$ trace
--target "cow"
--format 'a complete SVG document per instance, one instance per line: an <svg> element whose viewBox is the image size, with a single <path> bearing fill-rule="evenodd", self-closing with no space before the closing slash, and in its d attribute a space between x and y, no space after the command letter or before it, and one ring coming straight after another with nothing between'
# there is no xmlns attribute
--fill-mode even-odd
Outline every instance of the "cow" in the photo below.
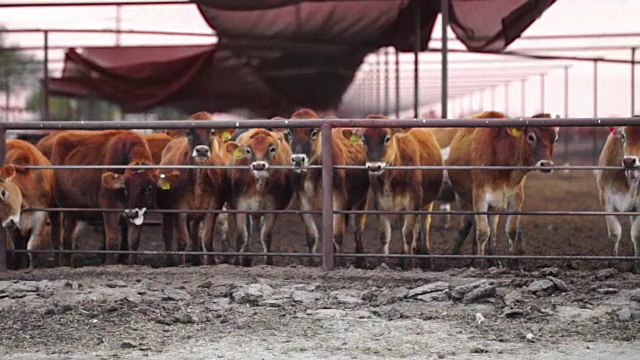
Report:
<svg viewBox="0 0 640 360"><path fill-rule="evenodd" d="M102 213L106 250L120 250L121 237L118 227L121 214L128 220L128 248L134 251L138 248L142 224L146 210L156 208L156 191L171 185L180 174L174 173L160 175L156 169L115 169L108 171L97 169L55 169L55 189L54 193L56 205L60 207L118 209L125 209L122 214L112 211L106 211ZM142 136L130 130L86 131L66 131L57 135L51 155L51 164L56 165L153 165L152 155L146 142ZM64 226L63 247L71 250L74 246L74 239L72 235L78 221L95 221L101 219L95 212L64 212ZM58 219L52 219L52 238L59 238ZM104 263L110 265L116 263L117 255L107 254ZM73 255L66 255L64 261L68 266L73 266ZM133 253L128 259L129 264L136 264L137 256Z"/></svg>
<svg viewBox="0 0 640 360"><path fill-rule="evenodd" d="M248 169L228 169L229 178L231 183L231 198L230 205L232 209L253 211L270 210L283 210L289 206L293 197L293 189L292 178L288 169L275 169L271 166L289 165L292 153L288 143L283 141L282 134L259 128L245 132L235 140L225 144L226 151L230 156L229 166L246 165ZM272 241L272 231L278 214L268 213L253 217L242 213L237 213L235 217L237 230L237 252L244 252L251 237L252 223L246 220L253 218L259 218L260 238L265 253L270 253ZM248 257L239 257L238 262L247 265L251 264ZM274 260L268 254L265 258L265 264L272 265Z"/></svg>
<svg viewBox="0 0 640 360"><path fill-rule="evenodd" d="M152 156L154 164L159 164L161 159L162 153L164 149L169 142L175 138L165 133L152 133L143 135L144 140L146 141Z"/></svg>
<svg viewBox="0 0 640 360"><path fill-rule="evenodd" d="M158 204L162 209L183 210L221 210L228 197L229 192L224 169L189 168L176 170L180 173L179 179L168 189L160 194L158 198ZM177 137L166 146L161 157L160 165L224 165L225 162L221 154L221 143L222 139L216 136L216 129L209 128L187 129L184 137ZM163 238L167 252L172 249L175 236L178 251L185 251L189 244L193 251L213 251L213 234L217 217L216 213L199 214L195 213L165 213L162 220ZM211 115L205 112L199 112L190 116L189 120L212 120ZM202 258L194 258L194 263L214 264L214 257L206 256ZM161 174L170 173L175 170L162 169ZM179 259L182 265L186 265L186 256ZM173 258L169 255L168 262L172 262Z"/></svg>
<svg viewBox="0 0 640 360"><path fill-rule="evenodd" d="M415 128L409 129L388 127L381 128L343 129L343 136L352 142L364 144L367 156L366 167L369 174L372 200L377 211L432 211L434 203L442 187L443 169L421 169L417 170L397 169L387 169L388 166L442 166L443 162L439 144L431 132L424 128ZM403 217L404 222L402 230L403 254L429 254L429 234L431 215L418 216L406 213ZM391 215L385 214L379 216L380 238L382 245L382 253L388 256L391 237ZM387 119L382 115L369 115L367 119ZM409 268L409 259L404 260L404 269ZM418 240L418 231L422 238Z"/></svg>
<svg viewBox="0 0 640 360"><path fill-rule="evenodd" d="M33 145L24 140L7 140L5 165L0 168L0 219L3 228L9 235L9 239L14 249L42 250L49 246L50 238L46 233L46 227L48 220L47 211L34 211L24 212L28 208L47 208L53 206L54 173L52 169L27 169L23 167L29 165L50 166L49 160ZM39 265L38 254L30 253L28 257L24 254L11 256L14 268L27 267L33 268ZM59 249L59 242L51 243L55 249Z"/></svg>
<svg viewBox="0 0 640 360"><path fill-rule="evenodd" d="M442 155L443 161L445 164L448 157L451 143L455 135L459 128L431 128L429 129L435 137L440 147ZM443 174L443 185L437 200L440 202L440 210L449 212L451 209L451 203L456 201L455 196L448 177L448 172L445 170ZM442 219L442 224L437 227L439 229L449 229L453 227L451 214L446 214Z"/></svg>
<svg viewBox="0 0 640 360"><path fill-rule="evenodd" d="M554 164L552 158L554 147L558 137L558 127L494 127L490 128L466 128L458 130L451 144L447 165L458 166L534 166L544 173L550 173ZM523 207L525 178L532 170L494 170L490 169L464 170L449 169L448 175L462 211L521 211ZM485 213L473 216L465 215L452 251L456 255L475 222L476 229L476 241L473 245L474 255L478 247L480 255L484 255L488 243L488 254L492 256L497 234L498 215L488 217ZM524 248L520 216L508 215L506 223L506 230L511 254L524 254ZM471 118L508 118L505 114L493 111L486 111Z"/></svg>
<svg viewBox="0 0 640 360"><path fill-rule="evenodd" d="M596 170L596 178L601 206L608 212L636 212L640 210L640 198L638 189L640 181L640 163L638 159L640 155L640 127L634 126L622 126L622 127L609 128L610 132L599 158L598 166L621 166L620 170ZM608 237L613 243L613 256L618 256L619 245L622 234L622 228L618 217L614 215L605 215ZM631 224L630 235L635 257L639 257L638 240L640 233L640 216L631 216ZM634 272L640 272L640 263L635 260L633 268Z"/></svg>
<svg viewBox="0 0 640 360"><path fill-rule="evenodd" d="M290 140L292 152L291 161L294 168L294 187L295 195L300 204L300 208L305 211L320 207L322 190L322 174L320 169L308 169L308 165L322 165L322 159L322 137L319 126L314 128L294 128L285 130L285 136ZM332 206L334 210L366 210L368 204L369 178L367 170L363 169L333 169L333 195ZM332 129L332 161L334 165L355 165L364 166L366 162L366 153L363 143L353 143L344 137L340 129ZM346 221L346 214L333 214L333 226L334 250L338 253L343 252L343 241ZM312 214L303 214L309 250L313 254L317 249L318 232ZM363 235L366 218L365 214L359 213L354 216L355 253L360 254L364 253ZM290 119L318 119L318 115L311 109L303 108L293 113ZM363 268L366 264L362 257L356 257L356 265Z"/></svg>

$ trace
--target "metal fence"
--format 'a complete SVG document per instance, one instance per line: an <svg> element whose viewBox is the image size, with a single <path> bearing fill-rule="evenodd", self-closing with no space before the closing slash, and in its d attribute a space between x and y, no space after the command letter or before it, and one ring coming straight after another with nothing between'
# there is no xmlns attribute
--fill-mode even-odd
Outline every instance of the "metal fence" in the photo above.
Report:
<svg viewBox="0 0 640 360"><path fill-rule="evenodd" d="M331 136L333 128L390 127L416 127L420 128L459 127L541 127L550 126L567 127L640 125L640 117L626 118L552 118L468 119L417 119L407 120L391 119L383 121L372 119L309 119L275 120L271 119L194 121L187 120L148 122L101 121L59 122L26 122L0 123L0 164L4 164L6 152L6 132L13 130L64 130L148 129L161 130L169 129L208 128L320 128L322 136L322 165L316 167L322 170L322 209L309 211L295 210L266 211L226 210L170 210L160 209L148 210L149 213L246 213L254 214L275 213L301 214L305 213L322 214L322 254L300 253L283 253L178 251L48 250L13 250L17 253L129 254L154 255L176 254L183 255L274 256L297 257L322 257L324 270L333 270L336 257L383 257L429 259L497 259L546 260L640 260L640 257L618 256L559 256L509 255L439 255L361 254L335 254L333 243L333 215L361 213L372 214L406 214L461 215L486 214L599 216L612 215L638 216L639 212L570 211L534 211L502 212L454 211L381 211L370 210L352 211L334 210L332 205L333 189L333 170L340 168L365 168L360 166L333 165L332 160L332 145ZM170 168L174 169L199 167L218 168L247 168L238 166L195 166L191 165L143 166L96 165L90 166L53 166L24 166L28 168L77 169L152 168ZM511 169L538 169L530 166L432 166L400 167L388 166L387 169L419 169L423 168L471 170L482 169L504 170ZM120 212L125 209L73 208L33 208L26 211L47 211ZM602 166L554 166L555 170L571 170L622 169L622 167ZM0 270L6 270L6 233L0 230ZM292 166L279 166L287 169Z"/></svg>

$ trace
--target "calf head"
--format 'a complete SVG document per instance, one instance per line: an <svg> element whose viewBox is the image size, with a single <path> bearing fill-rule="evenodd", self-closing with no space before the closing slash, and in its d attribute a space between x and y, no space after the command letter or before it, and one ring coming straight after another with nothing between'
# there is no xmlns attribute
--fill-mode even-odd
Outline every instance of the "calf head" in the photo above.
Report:
<svg viewBox="0 0 640 360"><path fill-rule="evenodd" d="M123 175L111 172L107 172L102 175L102 186L111 190L120 190L123 192L124 206L124 216L131 222L137 225L141 225L144 220L144 214L148 208L156 208L156 199L157 189L168 190L175 184L179 176L179 171L174 171L167 174L159 174L158 170L146 169L126 169ZM153 165L145 161L135 161L129 164L130 166L141 165Z"/></svg>
<svg viewBox="0 0 640 360"><path fill-rule="evenodd" d="M396 144L394 140L395 135L406 132L406 129L400 128L368 128L350 129L346 128L342 130L342 135L354 143L362 143L365 147L367 159L366 163L366 167L370 175L381 175L391 159L391 155L396 152ZM382 115L368 115L367 119L387 119Z"/></svg>
<svg viewBox="0 0 640 360"><path fill-rule="evenodd" d="M321 149L321 132L319 127L317 128L296 128L290 129L285 132L285 138L289 139L292 151L291 162L296 173L305 172L308 164L315 160L320 153ZM313 110L307 109L302 109L295 112L290 119L319 119L318 115Z"/></svg>
<svg viewBox="0 0 640 360"><path fill-rule="evenodd" d="M19 226L22 202L22 194L19 188L13 180L16 173L16 168L12 165L8 165L0 168L0 220L4 229L12 231L18 228Z"/></svg>
<svg viewBox="0 0 640 360"><path fill-rule="evenodd" d="M504 130L508 138L516 143L515 149L519 152L520 162L525 166L532 166L539 167L539 171L545 173L551 173L554 165L552 159L555 143L557 142L559 127L509 127ZM507 153L503 156L510 156L509 149L506 149Z"/></svg>
<svg viewBox="0 0 640 360"><path fill-rule="evenodd" d="M211 156L211 150L218 152L222 144L230 139L235 133L235 129L172 129L165 132L172 137L181 137L185 136L188 138L191 155L195 162L201 164L207 162ZM213 116L207 112L199 112L190 116L188 120L214 120Z"/></svg>
<svg viewBox="0 0 640 360"><path fill-rule="evenodd" d="M259 180L266 179L269 175L269 168L271 164L275 163L277 154L280 148L283 144L279 134L263 129L259 129L253 131L250 137L240 143L232 142L225 143L225 150L232 155L236 164L248 164L255 178Z"/></svg>
<svg viewBox="0 0 640 360"><path fill-rule="evenodd" d="M640 180L640 163L639 159L640 153L640 127L630 126L625 126L621 127L609 128L609 129L613 136L619 138L623 145L623 157L619 160L624 168L625 175L630 183L638 183Z"/></svg>

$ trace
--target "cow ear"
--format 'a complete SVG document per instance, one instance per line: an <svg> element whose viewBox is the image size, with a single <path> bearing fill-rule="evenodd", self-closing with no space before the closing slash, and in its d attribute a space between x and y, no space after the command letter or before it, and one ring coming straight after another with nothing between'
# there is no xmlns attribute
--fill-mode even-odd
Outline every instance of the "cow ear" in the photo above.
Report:
<svg viewBox="0 0 640 360"><path fill-rule="evenodd" d="M160 174L157 183L157 187L163 190L170 190L173 186L178 180L181 174L177 171L173 171L167 174Z"/></svg>
<svg viewBox="0 0 640 360"><path fill-rule="evenodd" d="M7 165L3 167L2 167L0 171L0 180L7 181L9 181L13 179L16 173L16 168L12 165Z"/></svg>
<svg viewBox="0 0 640 360"><path fill-rule="evenodd" d="M615 137L621 137L624 127L608 127L609 132Z"/></svg>
<svg viewBox="0 0 640 360"><path fill-rule="evenodd" d="M236 129L225 129L220 133L220 137L223 142L226 142L230 140L236 132Z"/></svg>
<svg viewBox="0 0 640 360"><path fill-rule="evenodd" d="M232 154L233 158L238 159L242 158L245 155L240 147L240 145L235 142L227 142L225 145L225 151L230 154Z"/></svg>
<svg viewBox="0 0 640 360"><path fill-rule="evenodd" d="M102 186L109 189L114 190L120 189L124 187L124 181L123 177L119 174L116 174L111 172L107 172L102 175L101 181L102 179Z"/></svg>
<svg viewBox="0 0 640 360"><path fill-rule="evenodd" d="M520 137L524 134L525 130L525 128L523 127L507 127L506 129L509 135L516 137Z"/></svg>
<svg viewBox="0 0 640 360"><path fill-rule="evenodd" d="M362 129L354 128L342 128L341 131L342 135L351 142L354 143L358 143L362 142L363 131Z"/></svg>
<svg viewBox="0 0 640 360"><path fill-rule="evenodd" d="M182 137L185 136L186 132L184 129L167 129L169 130L165 130L165 133L171 137L174 138Z"/></svg>

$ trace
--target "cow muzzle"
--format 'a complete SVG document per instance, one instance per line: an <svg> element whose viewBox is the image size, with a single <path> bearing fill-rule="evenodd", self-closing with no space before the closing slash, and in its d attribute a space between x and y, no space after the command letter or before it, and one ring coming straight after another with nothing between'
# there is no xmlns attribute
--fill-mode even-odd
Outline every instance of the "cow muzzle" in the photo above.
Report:
<svg viewBox="0 0 640 360"><path fill-rule="evenodd" d="M554 162L550 160L541 160L537 162L535 166L541 168L537 171L539 171L543 173L552 173L554 164Z"/></svg>
<svg viewBox="0 0 640 360"><path fill-rule="evenodd" d="M624 156L622 160L622 164L625 170L625 175L628 180L634 181L638 181L640 178L640 164L638 160L638 157L634 156Z"/></svg>
<svg viewBox="0 0 640 360"><path fill-rule="evenodd" d="M383 173L386 166L386 163L382 162L366 162L366 167L370 175L379 175Z"/></svg>
<svg viewBox="0 0 640 360"><path fill-rule="evenodd" d="M291 157L291 161L294 171L297 173L305 172L308 165L308 157L304 154L293 154Z"/></svg>
<svg viewBox="0 0 640 360"><path fill-rule="evenodd" d="M193 149L192 156L195 160L200 162L208 160L210 158L211 154L209 147L202 145L198 145Z"/></svg>
<svg viewBox="0 0 640 360"><path fill-rule="evenodd" d="M18 229L19 220L19 216L11 216L6 220L2 223L2 227L6 230L9 231L13 231Z"/></svg>
<svg viewBox="0 0 640 360"><path fill-rule="evenodd" d="M126 209L124 210L124 214L127 219L127 220L136 225L141 225L144 221L144 215L146 211L146 208L136 208L132 209Z"/></svg>
<svg viewBox="0 0 640 360"><path fill-rule="evenodd" d="M259 179L263 179L269 176L267 171L269 167L268 163L264 161L253 161L250 166L252 170L255 177Z"/></svg>

